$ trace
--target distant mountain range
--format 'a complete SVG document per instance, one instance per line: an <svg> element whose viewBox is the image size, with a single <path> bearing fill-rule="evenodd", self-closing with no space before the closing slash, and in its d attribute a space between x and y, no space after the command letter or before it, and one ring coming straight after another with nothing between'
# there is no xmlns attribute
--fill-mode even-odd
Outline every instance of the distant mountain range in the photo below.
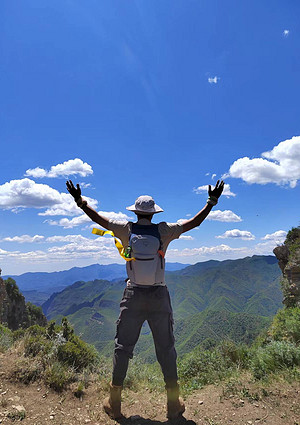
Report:
<svg viewBox="0 0 300 425"><path fill-rule="evenodd" d="M272 256L254 256L237 260L215 261L209 261L189 266L179 270L166 273L166 280L170 293L174 311L176 340L178 353L182 354L192 350L199 344L206 345L213 344L225 338L246 343L250 342L258 335L260 331L268 326L272 317L281 306L282 296L279 281L281 274L276 258ZM111 353L115 328L115 322L119 313L119 305L125 285L123 280L96 279L89 281L79 281L67 287L61 292L52 294L50 298L43 304L43 310L48 319L53 319L60 321L62 317L66 316L74 326L76 332L82 335L83 339L95 345L99 351L105 354ZM145 359L151 361L155 359L153 344L148 325L142 327L142 334L135 350Z"/></svg>
<svg viewBox="0 0 300 425"><path fill-rule="evenodd" d="M19 275L11 275L3 276L3 279L10 277L14 279L25 297L27 301L40 305L48 299L51 294L62 291L63 289L77 281L89 281L97 279L102 279L111 281L118 279L125 279L126 275L125 264L113 264L105 265L95 264L84 267L74 267L68 270L56 272L30 272ZM166 270L172 271L179 270L186 267L186 264L176 263L166 263Z"/></svg>

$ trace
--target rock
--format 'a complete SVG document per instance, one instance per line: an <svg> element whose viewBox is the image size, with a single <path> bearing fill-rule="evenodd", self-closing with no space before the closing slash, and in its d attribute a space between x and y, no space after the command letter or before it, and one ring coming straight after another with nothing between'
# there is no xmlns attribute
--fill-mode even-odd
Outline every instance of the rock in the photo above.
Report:
<svg viewBox="0 0 300 425"><path fill-rule="evenodd" d="M12 409L13 407L16 411L17 409L17 412L22 413L22 412L26 413L26 411L24 407L25 406L19 405L12 405Z"/></svg>
<svg viewBox="0 0 300 425"><path fill-rule="evenodd" d="M198 403L199 404L201 405L205 402L203 400L199 400Z"/></svg>
<svg viewBox="0 0 300 425"><path fill-rule="evenodd" d="M294 228L288 233L288 237L282 246L277 246L273 251L277 259L283 275L281 282L284 296L283 304L287 307L300 307L300 251L299 247L300 237L300 227Z"/></svg>

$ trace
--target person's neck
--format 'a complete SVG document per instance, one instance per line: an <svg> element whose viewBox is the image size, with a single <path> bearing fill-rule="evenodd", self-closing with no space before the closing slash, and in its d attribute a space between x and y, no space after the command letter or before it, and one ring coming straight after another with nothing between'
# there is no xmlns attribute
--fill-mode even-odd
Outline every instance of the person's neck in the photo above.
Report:
<svg viewBox="0 0 300 425"><path fill-rule="evenodd" d="M137 215L137 222L141 221L142 220L147 220L147 222L152 223L151 221L152 219L152 215Z"/></svg>

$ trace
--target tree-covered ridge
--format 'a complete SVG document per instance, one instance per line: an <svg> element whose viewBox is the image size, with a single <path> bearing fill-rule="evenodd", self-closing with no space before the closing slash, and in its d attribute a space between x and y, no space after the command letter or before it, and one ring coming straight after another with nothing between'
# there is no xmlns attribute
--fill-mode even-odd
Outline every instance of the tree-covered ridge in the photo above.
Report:
<svg viewBox="0 0 300 425"><path fill-rule="evenodd" d="M35 324L44 325L48 322L42 311L42 309L29 302L26 303L24 297L20 291L15 281L11 278L4 280L0 277L0 323L5 324L10 329L15 330L21 328L26 328Z"/></svg>
<svg viewBox="0 0 300 425"><path fill-rule="evenodd" d="M220 335L230 338L237 342L241 338L244 342L249 342L254 339L261 329L269 325L270 317L274 315L280 306L282 297L279 284L280 271L275 257L254 256L239 260L210 261L189 266L182 270L166 273L166 280L171 295L174 312L175 324L175 333L179 352L184 353L189 351L199 344L206 344L206 339L215 344L220 341ZM77 332L81 334L86 341L95 345L100 352L110 354L112 349L115 330L115 324L119 311L119 305L124 287L124 281L112 282L101 280L95 280L88 282L77 282L58 294L53 294L43 306L44 311L48 318L60 321L63 316L67 316ZM147 323L142 327L142 334L135 351L149 361L155 360L152 338ZM228 321L222 321L222 314L226 315Z"/></svg>

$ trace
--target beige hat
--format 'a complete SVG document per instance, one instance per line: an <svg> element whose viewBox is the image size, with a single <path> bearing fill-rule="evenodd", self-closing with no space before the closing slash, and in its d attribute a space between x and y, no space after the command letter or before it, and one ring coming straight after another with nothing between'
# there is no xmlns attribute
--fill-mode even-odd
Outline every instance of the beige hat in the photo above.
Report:
<svg viewBox="0 0 300 425"><path fill-rule="evenodd" d="M128 210L136 213L148 215L149 214L153 214L161 212L163 212L163 209L157 205L151 196L145 195L141 195L143 196L140 196L136 199L135 204L125 208Z"/></svg>

